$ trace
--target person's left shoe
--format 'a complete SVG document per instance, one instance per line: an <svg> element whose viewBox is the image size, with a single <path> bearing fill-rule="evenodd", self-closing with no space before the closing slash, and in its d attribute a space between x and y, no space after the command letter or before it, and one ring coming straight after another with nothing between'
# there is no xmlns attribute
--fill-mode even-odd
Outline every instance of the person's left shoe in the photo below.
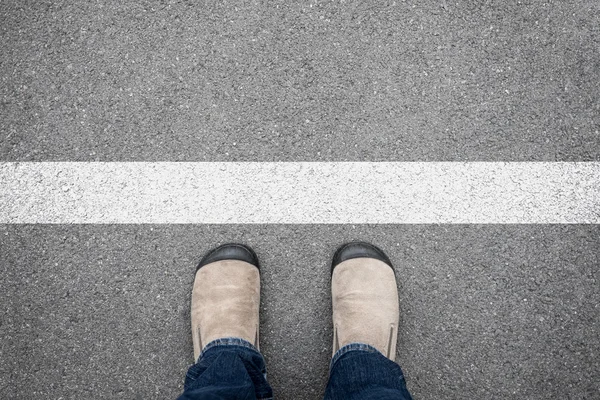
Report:
<svg viewBox="0 0 600 400"><path fill-rule="evenodd" d="M251 343L257 348L259 347L259 320L260 282L259 263L256 255L250 247L239 244L225 244L209 252L200 262L196 273L192 295L191 316L194 351L194 359L197 360L204 346L216 339L230 337L241 338Z"/></svg>

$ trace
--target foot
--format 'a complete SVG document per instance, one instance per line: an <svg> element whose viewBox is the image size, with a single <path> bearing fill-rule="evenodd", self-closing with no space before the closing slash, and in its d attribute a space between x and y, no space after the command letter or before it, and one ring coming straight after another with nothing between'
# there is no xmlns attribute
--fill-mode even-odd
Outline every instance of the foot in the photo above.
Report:
<svg viewBox="0 0 600 400"><path fill-rule="evenodd" d="M240 244L225 244L209 252L201 261L196 272L192 296L191 316L194 351L196 361L205 345L216 339L228 337L241 338L259 347L259 318L260 284L259 263L256 255L252 249Z"/></svg>
<svg viewBox="0 0 600 400"><path fill-rule="evenodd" d="M349 343L365 343L374 347L391 360L395 360L399 314L399 303L394 270L389 259L382 250L371 244L362 242L356 242L343 245L335 253L332 264L332 293L334 336L333 353Z"/></svg>

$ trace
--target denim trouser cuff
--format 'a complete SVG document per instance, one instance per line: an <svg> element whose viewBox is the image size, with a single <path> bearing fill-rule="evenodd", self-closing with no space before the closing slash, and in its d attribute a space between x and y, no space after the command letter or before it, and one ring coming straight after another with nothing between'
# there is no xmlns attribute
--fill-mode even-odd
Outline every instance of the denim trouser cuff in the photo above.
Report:
<svg viewBox="0 0 600 400"><path fill-rule="evenodd" d="M184 385L184 392L178 399L185 400L209 398L255 398L261 400L272 400L272 391L266 379L266 369L263 357L255 346L244 339L233 337L227 337L214 340L207 344L202 350L195 364L188 369Z"/></svg>
<svg viewBox="0 0 600 400"><path fill-rule="evenodd" d="M200 360L206 352L212 348L224 346L237 346L252 350L255 352L260 354L260 351L252 344L244 339L235 337L227 337L223 338L216 339L208 343L202 350L198 359L196 362Z"/></svg>
<svg viewBox="0 0 600 400"><path fill-rule="evenodd" d="M189 368L184 385L184 392L178 400L196 400L206 398L254 398L264 400L272 400L273 393L266 379L266 370L264 360L257 348L249 342L240 338L228 337L215 340L205 346L197 362ZM369 399L386 400L411 400L410 395L407 390L402 371L399 365L388 359L373 346L363 343L352 343L344 346L335 353L331 361L329 381L326 390L325 398L329 400Z"/></svg>
<svg viewBox="0 0 600 400"><path fill-rule="evenodd" d="M339 349L334 355L330 363L330 372L333 367L340 357L347 353L351 351L361 351L371 353L378 353L384 355L374 347L368 344L355 342L356 343L351 343L344 346Z"/></svg>

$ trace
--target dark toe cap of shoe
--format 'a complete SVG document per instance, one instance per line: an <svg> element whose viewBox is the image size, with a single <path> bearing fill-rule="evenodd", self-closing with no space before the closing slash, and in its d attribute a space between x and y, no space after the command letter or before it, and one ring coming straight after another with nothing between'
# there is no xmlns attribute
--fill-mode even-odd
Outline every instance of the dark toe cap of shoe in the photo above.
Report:
<svg viewBox="0 0 600 400"><path fill-rule="evenodd" d="M240 260L251 264L259 268L258 258L255 252L248 246L242 244L230 243L219 246L212 250L204 256L198 265L197 270L206 265L214 262L226 260Z"/></svg>
<svg viewBox="0 0 600 400"><path fill-rule="evenodd" d="M352 243L347 243L338 248L333 257L331 273L337 265L347 260L358 258L373 258L381 261L393 268L391 262L385 253L380 249L374 245L364 242L350 242Z"/></svg>

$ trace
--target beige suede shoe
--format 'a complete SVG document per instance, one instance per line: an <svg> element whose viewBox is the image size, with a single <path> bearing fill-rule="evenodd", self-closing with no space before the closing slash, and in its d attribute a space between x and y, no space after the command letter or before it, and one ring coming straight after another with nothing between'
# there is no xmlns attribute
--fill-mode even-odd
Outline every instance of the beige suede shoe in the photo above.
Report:
<svg viewBox="0 0 600 400"><path fill-rule="evenodd" d="M399 318L399 302L395 274L390 261L383 251L371 244L362 242L353 242L341 246L335 253L332 264L332 292L334 336L333 353L349 343L365 343L374 347L391 360L395 360Z"/></svg>
<svg viewBox="0 0 600 400"><path fill-rule="evenodd" d="M194 359L197 360L204 346L216 339L228 337L242 338L259 348L259 322L260 280L259 265L257 257L253 250L246 246L238 244L225 244L209 252L198 265L192 294L191 311L192 332L194 351Z"/></svg>

